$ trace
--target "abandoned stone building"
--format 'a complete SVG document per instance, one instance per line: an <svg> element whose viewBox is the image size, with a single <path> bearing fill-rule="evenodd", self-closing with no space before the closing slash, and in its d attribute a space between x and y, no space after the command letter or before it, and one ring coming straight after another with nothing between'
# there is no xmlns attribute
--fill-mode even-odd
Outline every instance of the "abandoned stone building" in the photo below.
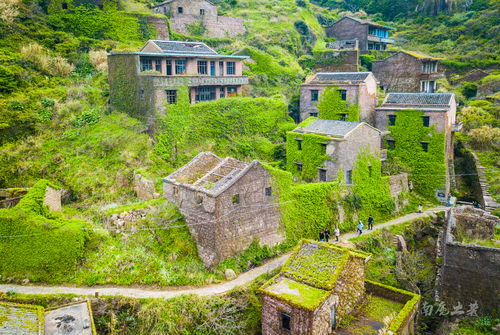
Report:
<svg viewBox="0 0 500 335"><path fill-rule="evenodd" d="M404 110L413 109L419 110L423 112L422 120L424 127L434 127L437 132L445 134L445 153L447 169L453 176L453 132L459 129L459 125L456 122L456 101L454 93L389 93L381 105L376 108L376 119L375 126L382 131L387 131L389 126L396 125L396 122L398 113L404 113ZM437 193L445 196L449 193L450 187L450 176L447 174L443 189ZM388 146L398 145L388 135L387 142ZM422 142L422 147L426 152L428 147L428 142Z"/></svg>
<svg viewBox="0 0 500 335"><path fill-rule="evenodd" d="M500 218L485 211L469 206L460 206L452 209L448 215L443 237L441 240L438 257L442 257L442 264L439 270L439 290L440 298L451 308L458 306L464 313L472 310L478 315L494 313L498 308L498 303L500 299L500 292L498 283L500 283L500 241L495 239L495 229L500 223Z"/></svg>
<svg viewBox="0 0 500 335"><path fill-rule="evenodd" d="M314 69L315 72L358 72L360 67L359 46L358 40L336 40L338 41L328 42L324 51L315 53L316 63Z"/></svg>
<svg viewBox="0 0 500 335"><path fill-rule="evenodd" d="M242 85L248 84L248 78L242 75L243 61L248 56L221 55L203 43L197 42L166 41L161 40L149 40L140 52L112 53L108 55L110 94L110 103L112 108L142 118L154 118L156 112L165 113L165 104L173 104L177 102L179 88L183 86L189 86L189 98L191 103L207 101L234 96L241 93Z"/></svg>
<svg viewBox="0 0 500 335"><path fill-rule="evenodd" d="M380 156L381 134L379 130L366 123L360 122L352 122L311 118L302 123L295 129L287 134L287 170L295 176L306 180L314 173L313 181L324 182L331 181L337 178L338 172L342 171L346 184L352 184L352 172L359 153L367 152L375 156ZM319 163L308 158L312 155L315 156L321 150L321 157L325 157L324 161Z"/></svg>
<svg viewBox="0 0 500 335"><path fill-rule="evenodd" d="M433 93L437 91L437 80L445 77L444 73L440 67L441 58L434 57L415 52L404 51L400 51L384 60L372 62L372 71L379 82L380 87L388 92L414 92Z"/></svg>
<svg viewBox="0 0 500 335"><path fill-rule="evenodd" d="M393 30L394 28L383 25L370 21L353 17L346 16L325 29L328 37L333 37L339 40L358 40L360 52L365 53L372 50L386 50L388 44L394 43L394 40L389 37L389 31Z"/></svg>
<svg viewBox="0 0 500 335"><path fill-rule="evenodd" d="M311 116L318 116L317 104L320 100L321 94L327 87L334 87L339 90L342 99L350 104L358 104L360 109L359 113L361 121L373 124L375 120L374 112L377 102L377 83L374 75L370 72L319 72L307 79L305 83L301 85L300 92L300 120L302 121Z"/></svg>
<svg viewBox="0 0 500 335"><path fill-rule="evenodd" d="M282 237L278 230L281 217L276 191L271 184L269 172L257 160L250 163L242 162L232 158L223 159L209 152L202 152L181 168L164 179L163 186L165 197L171 202L177 205L182 213L186 218L187 225L197 245L200 258L209 267L214 266L226 258L237 254L249 246L254 239L258 239L261 245L267 245L271 246L282 241Z"/></svg>
<svg viewBox="0 0 500 335"><path fill-rule="evenodd" d="M321 335L341 333L351 334L348 329L339 329L342 320L355 311L361 301L372 295L384 300L387 304L396 303L401 308L396 318L403 321L389 325L395 334L414 334L414 320L417 313L420 296L401 290L397 290L371 282L365 281L365 264L371 257L367 254L351 249L339 247L328 243L303 240L282 268L280 272L260 289L262 293L262 335ZM378 320L369 320L370 333L376 333L384 325Z"/></svg>
<svg viewBox="0 0 500 335"><path fill-rule="evenodd" d="M175 32L186 35L194 35L193 30L202 30L204 36L218 38L233 37L246 32L243 19L233 17L219 16L217 8L214 4L209 1L203 0L168 0L152 7L154 13L165 15L169 17L171 27Z"/></svg>

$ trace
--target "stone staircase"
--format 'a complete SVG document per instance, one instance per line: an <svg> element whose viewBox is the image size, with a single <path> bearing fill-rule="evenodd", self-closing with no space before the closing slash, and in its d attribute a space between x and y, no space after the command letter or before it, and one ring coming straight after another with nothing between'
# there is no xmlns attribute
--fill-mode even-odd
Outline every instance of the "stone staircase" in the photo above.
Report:
<svg viewBox="0 0 500 335"><path fill-rule="evenodd" d="M471 152L474 158L479 181L481 188L483 199L483 208L487 211L491 212L500 207L500 204L492 197L488 191L488 184L486 178L486 171L485 173L486 168L481 165L479 160L474 152Z"/></svg>

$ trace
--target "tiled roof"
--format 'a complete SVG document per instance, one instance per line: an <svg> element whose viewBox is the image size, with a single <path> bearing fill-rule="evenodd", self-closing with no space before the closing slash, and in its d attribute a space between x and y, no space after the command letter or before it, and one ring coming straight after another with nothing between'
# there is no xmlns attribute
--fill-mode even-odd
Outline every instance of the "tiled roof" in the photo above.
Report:
<svg viewBox="0 0 500 335"><path fill-rule="evenodd" d="M382 106L395 105L422 106L427 106L431 105L436 106L449 106L451 103L453 95L452 93L389 93L387 97Z"/></svg>
<svg viewBox="0 0 500 335"><path fill-rule="evenodd" d="M204 43L198 42L171 41L165 40L152 40L152 42L156 44L163 52L168 53L190 54L211 55L217 55L217 52L216 52Z"/></svg>
<svg viewBox="0 0 500 335"><path fill-rule="evenodd" d="M441 60L444 58L440 58L427 55L419 52L402 50L401 52L409 55L419 59L426 60Z"/></svg>
<svg viewBox="0 0 500 335"><path fill-rule="evenodd" d="M316 133L336 137L345 137L348 133L362 124L364 123L359 122L353 122L333 120L321 119L315 119L315 120L303 126L300 126L293 130L293 132L304 133Z"/></svg>
<svg viewBox="0 0 500 335"><path fill-rule="evenodd" d="M365 81L372 72L318 72L310 82L341 82L360 83Z"/></svg>
<svg viewBox="0 0 500 335"><path fill-rule="evenodd" d="M168 4L179 0L167 0L165 1L164 1L152 7L153 8ZM211 3L209 4L214 5L211 0L206 0L206 2Z"/></svg>
<svg viewBox="0 0 500 335"><path fill-rule="evenodd" d="M373 21L358 18L349 16L346 16L341 19L341 20L346 18L353 20L362 24L366 24L370 25L384 28L389 29L394 29L394 28L387 26L381 24ZM340 20L339 21L336 22L339 22Z"/></svg>

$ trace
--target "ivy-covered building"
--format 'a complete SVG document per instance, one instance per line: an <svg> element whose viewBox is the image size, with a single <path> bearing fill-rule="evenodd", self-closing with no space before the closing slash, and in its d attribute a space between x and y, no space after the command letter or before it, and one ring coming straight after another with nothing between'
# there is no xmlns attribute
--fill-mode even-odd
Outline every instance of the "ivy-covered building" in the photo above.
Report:
<svg viewBox="0 0 500 335"><path fill-rule="evenodd" d="M358 40L360 51L363 53L373 50L386 50L388 44L394 43L393 39L389 37L389 32L394 29L394 28L371 21L353 17L345 16L325 29L328 37L332 37L338 40Z"/></svg>
<svg viewBox="0 0 500 335"><path fill-rule="evenodd" d="M359 153L364 152L380 158L381 134L379 130L364 122L354 122L320 119L312 117L301 123L296 129L287 133L287 170L303 180L325 182L337 179L340 170L347 184L352 184L352 173Z"/></svg>
<svg viewBox="0 0 500 335"><path fill-rule="evenodd" d="M317 117L319 114L317 106L322 93L326 88L331 87L337 88L343 101L347 101L351 105L359 105L359 120L373 124L375 108L377 103L377 83L374 75L370 72L319 72L306 80L306 83L301 85L300 94L300 120L302 121L311 116ZM347 116L347 112L344 116L344 121Z"/></svg>
<svg viewBox="0 0 500 335"><path fill-rule="evenodd" d="M303 240L299 245L278 274L263 286L260 290L262 294L262 335L317 335L336 334L340 329L342 320L349 316L359 305L360 301L372 295L390 304L394 303L398 313L388 327L395 334L414 334L414 320L418 310L419 295L370 282L365 282L365 264L370 258L368 254L355 250L336 246L330 243ZM384 325L379 321L370 319L371 332L376 333Z"/></svg>
<svg viewBox="0 0 500 335"><path fill-rule="evenodd" d="M179 87L188 86L190 102L194 103L219 99L236 95L241 93L242 85L248 84L248 78L242 74L243 62L248 56L221 55L203 43L161 40L151 40L138 52L115 52L108 55L110 91L110 103L112 108L142 119L153 119L156 112L164 113L166 104L173 104L177 102Z"/></svg>
<svg viewBox="0 0 500 335"><path fill-rule="evenodd" d="M414 92L433 93L437 91L437 80L445 77L440 65L441 58L432 57L418 52L400 51L384 60L377 61L373 61L372 66L372 71L379 82L380 87L388 92Z"/></svg>
<svg viewBox="0 0 500 335"><path fill-rule="evenodd" d="M380 107L376 108L376 127L381 130L390 132L385 141L389 156L398 157L410 170L409 178L417 188L426 189L422 192L430 197L434 192L443 202L450 189L450 181L449 174L453 175L453 132L460 127L456 123L456 104L455 95L451 93L389 93Z"/></svg>
<svg viewBox="0 0 500 335"><path fill-rule="evenodd" d="M233 38L240 34L244 34L246 31L244 24L244 19L235 17L219 16L217 7L211 1L203 0L166 0L152 7L153 12L157 14L162 14L169 17L171 27L175 32L186 35L194 35L200 33L207 37L222 38L228 37Z"/></svg>
<svg viewBox="0 0 500 335"><path fill-rule="evenodd" d="M185 217L191 234L196 242L199 256L206 266L211 267L218 264L226 258L234 256L248 247L257 238L261 245L273 246L283 240L278 228L281 217L277 193L271 184L271 177L267 169L258 161L247 163L228 157L223 159L210 152L202 152L185 165L164 179L163 184L164 195L171 202L177 205Z"/></svg>

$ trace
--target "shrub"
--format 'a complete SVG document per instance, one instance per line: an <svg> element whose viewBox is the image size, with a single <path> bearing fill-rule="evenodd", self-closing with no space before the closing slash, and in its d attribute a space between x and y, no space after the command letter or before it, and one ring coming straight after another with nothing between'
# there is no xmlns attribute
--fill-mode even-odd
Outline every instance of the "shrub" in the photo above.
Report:
<svg viewBox="0 0 500 335"><path fill-rule="evenodd" d="M91 50L89 53L89 59L93 66L99 71L104 72L108 72L107 54L105 50Z"/></svg>
<svg viewBox="0 0 500 335"><path fill-rule="evenodd" d="M15 18L19 15L19 10L20 0L2 0L0 3L0 20L2 20L8 23L9 23L13 22Z"/></svg>
<svg viewBox="0 0 500 335"><path fill-rule="evenodd" d="M63 57L57 56L50 59L49 65L50 63L50 68L49 73L55 76L66 76L73 72L75 68L74 65L68 63Z"/></svg>
<svg viewBox="0 0 500 335"><path fill-rule="evenodd" d="M55 76L66 76L74 70L74 66L70 64L62 57L58 56L52 57L46 49L37 43L31 43L27 45L22 47L20 51L22 57L30 62L34 65L36 69L44 73Z"/></svg>
<svg viewBox="0 0 500 335"><path fill-rule="evenodd" d="M102 113L101 112L98 108L92 108L94 109L87 110L83 112L78 116L77 116L73 122L74 127L82 127L86 125L89 125L97 123L100 119Z"/></svg>
<svg viewBox="0 0 500 335"><path fill-rule="evenodd" d="M477 89L478 87L476 83L466 82L464 82L461 88L461 93L468 99L475 97L477 93Z"/></svg>
<svg viewBox="0 0 500 335"><path fill-rule="evenodd" d="M493 128L490 126L486 125L479 128L474 129L469 132L469 135L471 139L471 144L478 149L484 150L492 147L493 146L499 148L500 132L500 128Z"/></svg>

